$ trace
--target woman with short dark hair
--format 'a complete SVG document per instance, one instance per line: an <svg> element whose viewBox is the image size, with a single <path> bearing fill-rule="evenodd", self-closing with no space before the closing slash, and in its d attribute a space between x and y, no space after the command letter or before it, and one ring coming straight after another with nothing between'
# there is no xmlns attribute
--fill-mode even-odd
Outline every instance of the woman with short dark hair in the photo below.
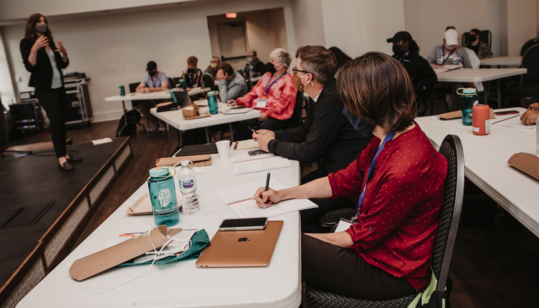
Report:
<svg viewBox="0 0 539 308"><path fill-rule="evenodd" d="M77 159L66 153L66 125L67 101L62 72L69 64L67 52L63 44L62 40L58 41L58 49L53 40L52 34L46 17L37 13L30 16L27 20L25 30L25 36L20 43L20 51L26 70L31 73L28 86L35 88L35 92L40 104L45 110L50 121L51 136L55 152L58 159L58 165L61 170L66 171L73 171L74 167L70 163L83 160Z"/></svg>
<svg viewBox="0 0 539 308"><path fill-rule="evenodd" d="M368 145L348 167L301 186L278 191L259 189L254 196L258 206L270 206L282 200L314 198L347 198L360 194L356 216L352 219L353 223L346 231L327 234L303 234L302 239L302 279L309 285L347 296L371 300L384 300L396 298L423 291L431 280L431 263L434 243L443 199L444 185L447 173L447 159L434 149L426 136L415 122L416 112L412 82L405 69L393 58L383 53L371 52L344 65L337 80L337 89L347 108L373 126L374 137Z"/></svg>

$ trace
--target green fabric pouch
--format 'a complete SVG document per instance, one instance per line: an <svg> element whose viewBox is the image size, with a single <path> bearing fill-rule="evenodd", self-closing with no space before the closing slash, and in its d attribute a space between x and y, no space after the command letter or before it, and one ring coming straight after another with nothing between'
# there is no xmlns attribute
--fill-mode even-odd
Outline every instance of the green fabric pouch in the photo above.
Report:
<svg viewBox="0 0 539 308"><path fill-rule="evenodd" d="M190 248L177 257L172 256L155 261L155 265L159 265L158 266L174 262L177 262L186 260L197 259L205 248L210 245L210 240L206 231L203 229L194 233L191 239L191 244ZM153 261L149 261L142 263L132 263L132 260L125 263L117 265L117 267L135 266L151 264Z"/></svg>

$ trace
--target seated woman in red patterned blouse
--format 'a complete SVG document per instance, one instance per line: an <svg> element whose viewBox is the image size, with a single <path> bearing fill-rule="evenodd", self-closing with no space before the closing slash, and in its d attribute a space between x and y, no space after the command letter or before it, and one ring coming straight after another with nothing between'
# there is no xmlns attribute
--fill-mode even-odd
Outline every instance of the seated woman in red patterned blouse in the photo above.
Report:
<svg viewBox="0 0 539 308"><path fill-rule="evenodd" d="M272 131L288 129L293 123L291 118L293 114L296 100L296 95L297 91L294 85L292 76L287 71L291 62L291 58L288 52L280 47L271 52L269 56L271 64L274 68L273 72L269 72L265 73L251 91L244 96L234 100L229 100L226 104L233 105L242 105L251 108L255 108L261 112L261 116L257 119L242 121L241 125L236 128L234 136L235 140L251 139L252 133L249 127L254 128L272 130Z"/></svg>
<svg viewBox="0 0 539 308"><path fill-rule="evenodd" d="M443 199L444 185L447 173L447 160L433 148L427 137L414 121L417 111L414 102L414 88L406 70L393 58L382 53L370 52L342 66L337 81L339 94L348 109L365 121L374 126L374 137L370 143L348 167L302 186L278 191L259 189L253 197L259 206L270 206L282 200L317 198L347 198L361 194L354 223L346 231L327 234L303 234L302 239L302 278L307 284L336 293L352 297L373 300L392 299L423 291L430 282L433 247Z"/></svg>

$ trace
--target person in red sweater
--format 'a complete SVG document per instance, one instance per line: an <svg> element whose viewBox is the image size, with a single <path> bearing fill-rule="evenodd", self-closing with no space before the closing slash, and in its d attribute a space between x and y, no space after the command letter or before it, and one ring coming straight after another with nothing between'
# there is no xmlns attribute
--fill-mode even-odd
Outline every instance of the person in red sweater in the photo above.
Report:
<svg viewBox="0 0 539 308"><path fill-rule="evenodd" d="M398 61L386 54L375 52L370 52L344 65L339 73L337 88L340 96L348 109L374 127L372 140L353 162L346 168L301 186L278 191L258 189L253 197L259 206L270 206L282 200L298 198L347 198L360 194L356 216L352 219L353 223L346 231L326 234L303 234L302 239L302 279L309 285L347 296L371 300L383 300L392 299L423 291L430 282L432 253L442 204L448 165L446 158L435 150L424 133L414 121L417 111L414 101L414 88L408 73Z"/></svg>
<svg viewBox="0 0 539 308"><path fill-rule="evenodd" d="M235 131L234 136L235 140L243 140L251 138L251 131L249 128L257 129L276 130L283 130L289 128L293 123L291 118L293 114L296 100L296 95L297 91L294 86L292 77L287 71L291 62L291 58L288 52L281 48L277 48L270 53L270 63L273 64L274 72L266 72L249 93L242 97L235 100L228 100L227 105L242 105L250 108L254 108L261 111L261 116L257 119L242 121Z"/></svg>

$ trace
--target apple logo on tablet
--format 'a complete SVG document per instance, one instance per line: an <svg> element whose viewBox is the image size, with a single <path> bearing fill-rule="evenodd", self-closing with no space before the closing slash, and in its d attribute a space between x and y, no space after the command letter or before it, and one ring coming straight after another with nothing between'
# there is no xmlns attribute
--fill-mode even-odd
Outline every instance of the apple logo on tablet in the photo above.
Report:
<svg viewBox="0 0 539 308"><path fill-rule="evenodd" d="M239 237L238 242L245 242L249 241L248 238L244 237L240 238Z"/></svg>

